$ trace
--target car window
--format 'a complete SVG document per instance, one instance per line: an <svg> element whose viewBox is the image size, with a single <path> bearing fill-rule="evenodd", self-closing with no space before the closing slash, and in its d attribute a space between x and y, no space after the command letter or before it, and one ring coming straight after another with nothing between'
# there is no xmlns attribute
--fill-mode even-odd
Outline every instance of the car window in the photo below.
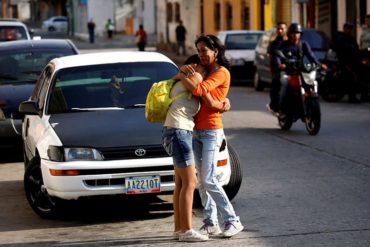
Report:
<svg viewBox="0 0 370 247"><path fill-rule="evenodd" d="M163 62L142 62L138 63L128 63L88 66L68 68L59 71L54 78L54 84L49 101L48 114L69 112L78 109L94 108L119 107L128 108L140 104L145 104L147 94L151 86L154 82L170 78L177 73L177 67L172 64Z"/></svg>
<svg viewBox="0 0 370 247"><path fill-rule="evenodd" d="M42 50L15 52L14 51L8 52L0 52L0 84L15 83L35 82L38 78L41 72L49 61L54 58L59 57L75 54L73 50L69 49L63 50L60 49L56 50Z"/></svg>
<svg viewBox="0 0 370 247"><path fill-rule="evenodd" d="M55 21L53 22L67 22L67 20L62 18L58 18L53 20Z"/></svg>
<svg viewBox="0 0 370 247"><path fill-rule="evenodd" d="M43 79L43 80L38 96L37 95L38 101L38 109L43 109L45 102L45 100L47 96L47 90L49 87L51 80L52 74L52 70L50 66L45 69L45 75Z"/></svg>
<svg viewBox="0 0 370 247"><path fill-rule="evenodd" d="M258 41L260 37L263 34L257 34L250 33L252 34L231 34L227 35L225 43L225 48L228 49L255 49Z"/></svg>
<svg viewBox="0 0 370 247"><path fill-rule="evenodd" d="M0 42L4 41L19 40L27 40L28 38L25 28L24 28L20 26L1 26L0 29Z"/></svg>
<svg viewBox="0 0 370 247"><path fill-rule="evenodd" d="M302 39L308 42L310 46L313 50L328 50L329 48L329 41L325 34L323 32L317 31L310 31L304 30L303 32Z"/></svg>

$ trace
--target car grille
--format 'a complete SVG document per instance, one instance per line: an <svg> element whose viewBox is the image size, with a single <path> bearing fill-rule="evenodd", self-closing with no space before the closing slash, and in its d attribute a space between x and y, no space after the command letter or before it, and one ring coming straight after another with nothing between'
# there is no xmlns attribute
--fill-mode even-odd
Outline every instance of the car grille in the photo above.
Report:
<svg viewBox="0 0 370 247"><path fill-rule="evenodd" d="M149 146L138 146L119 148L102 148L98 149L101 154L103 155L105 161L106 160L110 160L131 159L152 158L158 158L169 157L165 150L164 149L161 145L151 145ZM144 155L142 150L146 150Z"/></svg>

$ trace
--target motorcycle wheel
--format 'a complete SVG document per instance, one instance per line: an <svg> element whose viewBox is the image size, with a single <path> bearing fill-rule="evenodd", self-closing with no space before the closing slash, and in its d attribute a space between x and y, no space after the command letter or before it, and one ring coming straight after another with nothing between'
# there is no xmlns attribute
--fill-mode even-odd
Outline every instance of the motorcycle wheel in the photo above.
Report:
<svg viewBox="0 0 370 247"><path fill-rule="evenodd" d="M284 130L289 130L291 127L293 123L293 119L288 115L286 115L282 113L280 113L278 117L278 123L281 129Z"/></svg>
<svg viewBox="0 0 370 247"><path fill-rule="evenodd" d="M305 123L306 129L310 135L315 135L319 132L321 125L321 112L319 103L318 98L310 98L310 99L306 101L306 112Z"/></svg>

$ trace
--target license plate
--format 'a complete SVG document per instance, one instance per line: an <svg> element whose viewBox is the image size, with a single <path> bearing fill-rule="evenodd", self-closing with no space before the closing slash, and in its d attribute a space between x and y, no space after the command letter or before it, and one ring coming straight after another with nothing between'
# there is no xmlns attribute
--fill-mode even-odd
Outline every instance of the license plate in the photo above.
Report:
<svg viewBox="0 0 370 247"><path fill-rule="evenodd" d="M155 193L160 192L160 176L149 176L145 177L129 177L125 179L125 183L127 194L134 194L151 193Z"/></svg>

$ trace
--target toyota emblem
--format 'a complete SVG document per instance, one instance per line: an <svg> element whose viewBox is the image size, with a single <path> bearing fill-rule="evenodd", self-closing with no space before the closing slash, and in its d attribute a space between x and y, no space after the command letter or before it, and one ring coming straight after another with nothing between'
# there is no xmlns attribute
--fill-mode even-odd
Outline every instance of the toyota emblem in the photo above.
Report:
<svg viewBox="0 0 370 247"><path fill-rule="evenodd" d="M144 149L136 149L135 151L135 155L141 157L145 155L146 154L146 150Z"/></svg>

